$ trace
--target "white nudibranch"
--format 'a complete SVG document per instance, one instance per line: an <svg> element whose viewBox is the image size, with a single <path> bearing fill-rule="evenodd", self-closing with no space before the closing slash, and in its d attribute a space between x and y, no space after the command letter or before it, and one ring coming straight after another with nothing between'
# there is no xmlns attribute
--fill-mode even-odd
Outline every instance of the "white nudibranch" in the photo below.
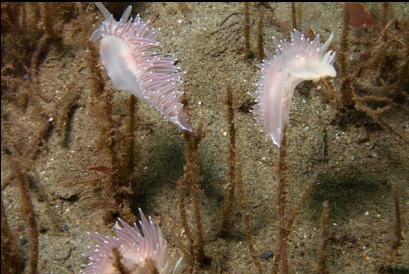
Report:
<svg viewBox="0 0 409 274"><path fill-rule="evenodd" d="M135 223L133 227L129 225L120 218L113 228L116 235L115 237L107 236L95 233L89 235L96 243L83 255L89 258L89 263L81 270L80 274L114 274L126 272L126 273L145 274L176 274L181 272L183 258L179 259L172 272L169 268L169 256L166 242L159 227L152 221L151 217L146 218L141 209L139 209L140 215L139 228ZM119 258L115 256L114 251L115 249Z"/></svg>
<svg viewBox="0 0 409 274"><path fill-rule="evenodd" d="M113 16L102 3L97 2L96 5L103 15L105 19L92 35L91 40L95 42L101 39L100 52L102 62L115 88L121 90L127 91L156 108L164 117L185 130L191 130L189 122L185 113L181 102L181 98L183 94L179 89L182 82L181 77L182 73L179 68L175 66L175 60L153 51L152 48L160 44L152 38L158 33L158 29L149 28L148 23L142 22L139 15L133 18L128 19L131 13L132 7L128 6L119 21L116 21Z"/></svg>
<svg viewBox="0 0 409 274"><path fill-rule="evenodd" d="M333 64L335 60L335 52L328 49L334 37L333 32L324 44L320 44L320 39L318 34L312 42L300 32L294 29L292 33L290 43L284 40L280 41L277 47L276 56L264 48L267 58L263 63L257 66L261 68L262 75L257 84L257 90L253 95L257 104L252 111L255 115L257 121L263 128L277 146L280 146L282 135L282 129L289 119L289 108L295 87L301 82L305 80L310 80L317 81L321 78L329 76L334 78L336 74Z"/></svg>

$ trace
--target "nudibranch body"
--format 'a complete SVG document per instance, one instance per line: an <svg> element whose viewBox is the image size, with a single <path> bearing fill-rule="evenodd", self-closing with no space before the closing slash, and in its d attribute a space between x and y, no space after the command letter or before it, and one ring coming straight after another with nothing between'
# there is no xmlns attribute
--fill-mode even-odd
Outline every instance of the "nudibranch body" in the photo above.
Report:
<svg viewBox="0 0 409 274"><path fill-rule="evenodd" d="M175 66L175 60L153 51L152 48L160 44L153 39L158 30L149 28L147 23L142 22L139 15L133 18L128 19L131 13L132 7L129 5L118 22L113 17L113 16L105 7L102 3L97 2L96 5L99 8L105 19L102 23L92 35L91 40L95 42L101 39L100 53L102 62L115 88L121 90L127 91L153 106L166 118L185 130L190 130L190 126L181 102L181 97L183 94L179 89L182 82L180 69Z"/></svg>
<svg viewBox="0 0 409 274"><path fill-rule="evenodd" d="M321 78L328 76L335 77L336 72L333 66L335 58L335 52L327 50L334 37L332 32L330 38L322 45L318 34L312 42L296 29L292 33L290 42L284 41L279 42L277 51L275 56L265 49L265 53L268 59L258 66L262 69L262 76L257 85L257 91L253 94L257 103L255 107L252 111L255 115L257 121L263 128L277 146L280 146L282 135L282 129L289 119L289 108L295 87L301 82L305 80L312 80L317 81Z"/></svg>
<svg viewBox="0 0 409 274"><path fill-rule="evenodd" d="M124 272L138 274L169 274L167 245L160 228L154 224L149 216L149 221L139 208L141 220L139 222L139 229L135 223L133 228L120 218L113 228L114 232L116 233L116 237L109 237L96 233L90 235L96 243L84 256L88 257L90 261L80 273L83 274L115 274ZM182 262L182 258L180 258L172 273L179 273ZM116 250L118 257L113 254Z"/></svg>

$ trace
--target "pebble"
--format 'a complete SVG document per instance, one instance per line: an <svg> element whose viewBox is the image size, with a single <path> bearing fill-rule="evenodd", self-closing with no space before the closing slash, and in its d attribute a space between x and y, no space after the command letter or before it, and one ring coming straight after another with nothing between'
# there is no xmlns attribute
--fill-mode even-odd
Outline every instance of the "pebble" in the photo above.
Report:
<svg viewBox="0 0 409 274"><path fill-rule="evenodd" d="M19 242L21 246L24 246L28 244L29 242L30 241L26 238L28 237L22 236L20 236Z"/></svg>
<svg viewBox="0 0 409 274"><path fill-rule="evenodd" d="M374 152L370 154L370 157L375 158L379 157L378 156L378 154Z"/></svg>
<svg viewBox="0 0 409 274"><path fill-rule="evenodd" d="M262 259L266 260L272 257L273 257L274 253L273 255L273 251L269 250L267 250L263 252L259 255L260 260L261 259Z"/></svg>

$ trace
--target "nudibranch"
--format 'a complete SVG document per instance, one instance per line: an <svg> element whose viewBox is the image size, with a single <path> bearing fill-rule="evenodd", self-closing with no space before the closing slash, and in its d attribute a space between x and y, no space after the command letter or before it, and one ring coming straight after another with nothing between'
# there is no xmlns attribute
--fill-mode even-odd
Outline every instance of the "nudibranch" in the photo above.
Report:
<svg viewBox="0 0 409 274"><path fill-rule="evenodd" d="M289 120L289 108L295 87L301 82L305 80L310 80L317 81L321 78L329 76L334 78L336 74L333 64L335 60L335 52L328 50L334 36L333 32L325 43L321 45L319 34L311 41L300 32L294 29L291 35L291 41L281 40L277 47L276 55L274 55L264 48L267 59L261 64L257 66L261 68L262 75L257 84L257 89L253 96L255 97L256 105L252 111L255 115L257 121L263 128L266 133L271 137L275 145L280 146L282 135L282 130Z"/></svg>
<svg viewBox="0 0 409 274"><path fill-rule="evenodd" d="M99 233L90 234L93 239L96 243L84 256L88 257L90 261L80 273L83 274L112 274L123 273L146 274L169 274L167 245L160 228L154 224L151 218L147 219L140 208L139 210L141 219L139 222L140 229L136 224L132 227L119 218L113 229L117 237L110 237L98 234ZM177 273L181 270L182 258L180 258L175 267L172 273Z"/></svg>
<svg viewBox="0 0 409 274"><path fill-rule="evenodd" d="M175 60L153 51L153 48L160 44L153 37L158 33L159 29L150 28L147 23L143 22L139 16L129 18L132 9L131 5L127 7L119 21L116 21L113 16L102 3L97 2L96 5L103 15L105 19L92 35L90 39L94 42L101 40L100 49L101 61L115 88L129 92L154 107L165 117L184 130L190 130L191 128L182 104L181 99L183 94L179 89L182 82L182 73L179 68L175 65Z"/></svg>

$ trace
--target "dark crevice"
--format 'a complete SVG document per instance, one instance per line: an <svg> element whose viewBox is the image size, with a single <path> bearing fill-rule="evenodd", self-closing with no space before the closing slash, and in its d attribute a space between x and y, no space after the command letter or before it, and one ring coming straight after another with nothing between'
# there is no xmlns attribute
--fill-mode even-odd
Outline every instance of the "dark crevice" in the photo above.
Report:
<svg viewBox="0 0 409 274"><path fill-rule="evenodd" d="M73 122L76 111L79 107L79 105L75 104L73 104L69 110L67 114L67 118L65 126L64 137L63 141L62 142L62 146L66 148L70 146L72 142L73 138L73 133L72 135L73 127Z"/></svg>

